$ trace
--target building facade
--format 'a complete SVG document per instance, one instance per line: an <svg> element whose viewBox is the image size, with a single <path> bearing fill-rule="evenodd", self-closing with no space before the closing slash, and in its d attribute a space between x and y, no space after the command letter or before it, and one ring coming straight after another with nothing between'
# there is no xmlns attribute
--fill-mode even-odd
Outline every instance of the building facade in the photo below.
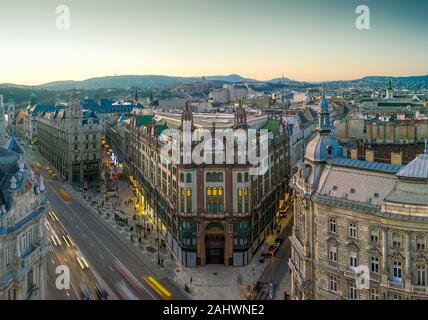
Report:
<svg viewBox="0 0 428 320"><path fill-rule="evenodd" d="M248 116L243 108L239 107L234 114L193 114L188 103L182 114L133 115L124 130L125 142L124 161L131 174L130 178L138 198L137 207L156 221L168 245L182 264L189 267L202 266L206 264L221 264L233 266L247 265L268 234L276 228L277 203L284 195L287 186L288 144L287 130L281 121L269 119L265 116ZM181 129L185 127L191 128L193 134L203 129L213 132L217 128L242 129L247 135L250 128L259 131L263 129L270 131L268 153L264 161L269 164L267 171L262 175L251 175L252 164L248 162L225 164L206 161L200 164L193 163L187 164L167 162L161 150L166 141L163 129ZM225 154L219 151L213 157L221 157ZM213 155L204 153L205 158Z"/></svg>
<svg viewBox="0 0 428 320"><path fill-rule="evenodd" d="M328 113L327 101L323 99L320 118L316 136L307 147L304 161L299 164L297 173L291 180L290 184L294 190L294 219L293 232L290 238L292 251L289 263L291 274L291 295L293 299L424 299L428 298L427 281L428 254L427 249L428 227L428 142L424 152L406 166L380 163L343 158L340 146L332 136Z"/></svg>
<svg viewBox="0 0 428 320"><path fill-rule="evenodd" d="M83 110L79 102L77 94L73 91L70 96L68 105L61 110L57 110L53 112L43 112L37 119L38 148L42 156L49 161L49 163L57 169L63 180L67 180L74 184L83 185L90 184L99 180L101 161L101 140L103 133L103 127L96 114L92 111Z"/></svg>
<svg viewBox="0 0 428 320"><path fill-rule="evenodd" d="M6 148L0 148L0 300L33 300L46 299L46 256L48 249L48 242L44 230L44 209L46 202L44 190L43 178L34 175L26 162L22 160L23 150L13 137Z"/></svg>

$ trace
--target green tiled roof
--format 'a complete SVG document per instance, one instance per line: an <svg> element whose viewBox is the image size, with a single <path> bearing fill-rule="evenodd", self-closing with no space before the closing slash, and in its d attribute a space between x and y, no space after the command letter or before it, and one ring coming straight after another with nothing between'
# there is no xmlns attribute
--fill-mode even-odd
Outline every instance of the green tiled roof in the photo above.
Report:
<svg viewBox="0 0 428 320"><path fill-rule="evenodd" d="M136 118L136 125L139 126L144 125L151 124L154 117L155 116L149 115L138 115Z"/></svg>
<svg viewBox="0 0 428 320"><path fill-rule="evenodd" d="M156 135L160 135L162 132L163 131L169 127L166 125L157 125L155 128L156 131Z"/></svg>
<svg viewBox="0 0 428 320"><path fill-rule="evenodd" d="M267 129L270 132L277 132L279 128L279 121L277 120L268 120L268 121L263 129Z"/></svg>

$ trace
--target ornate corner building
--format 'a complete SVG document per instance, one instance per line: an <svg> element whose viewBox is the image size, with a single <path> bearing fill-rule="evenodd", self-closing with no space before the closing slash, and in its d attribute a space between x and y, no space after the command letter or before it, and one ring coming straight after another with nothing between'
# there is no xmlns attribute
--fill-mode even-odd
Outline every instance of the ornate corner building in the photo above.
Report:
<svg viewBox="0 0 428 320"><path fill-rule="evenodd" d="M158 113L154 115L133 115L124 125L123 157L130 174L138 200L138 206L143 213L153 217L159 224L168 245L182 264L189 267L202 266L206 264L220 264L238 266L246 265L263 242L267 234L276 228L277 204L288 186L288 132L285 124L279 119L269 119L266 115L248 114L243 107L238 107L233 114L221 114L209 113L193 114L187 104L182 114ZM185 160L175 163L166 161L161 150L165 144L164 129L182 129L188 127L193 135L204 130L213 134L217 128L222 129L241 130L246 136L251 128L258 132L264 128L270 132L268 154L265 160L269 168L264 175L251 175L253 165L247 161L239 164L234 157L233 163L208 161L198 164L192 161L187 165ZM228 150L227 146L205 156L212 159L226 159ZM237 147L232 139L232 151ZM176 147L184 150L183 144ZM212 139L213 144L218 146L217 142ZM118 147L113 144L114 149Z"/></svg>
<svg viewBox="0 0 428 320"><path fill-rule="evenodd" d="M425 143L425 152L405 166L341 158L342 153L336 139L332 138L327 99L321 100L319 123L316 136L307 147L304 161L299 163L298 170L291 180L289 185L293 188L294 208L294 221L293 232L291 238L292 250L289 265L291 273L292 299L428 299L427 273L428 263L427 241L428 235L428 142ZM363 278L369 282L362 286Z"/></svg>
<svg viewBox="0 0 428 320"><path fill-rule="evenodd" d="M48 248L48 244L43 227L45 219L44 210L46 199L44 194L45 188L42 177L37 177L22 158L23 150L14 137L10 139L7 148L0 147L0 300L37 300L46 298L46 256Z"/></svg>
<svg viewBox="0 0 428 320"><path fill-rule="evenodd" d="M40 154L53 166L57 169L63 180L67 180L72 183L82 185L86 183L89 184L99 180L100 176L101 158L101 140L104 130L97 116L93 111L83 110L80 104L77 94L74 90L70 95L69 102L64 108L49 112L44 111L36 118L39 149Z"/></svg>

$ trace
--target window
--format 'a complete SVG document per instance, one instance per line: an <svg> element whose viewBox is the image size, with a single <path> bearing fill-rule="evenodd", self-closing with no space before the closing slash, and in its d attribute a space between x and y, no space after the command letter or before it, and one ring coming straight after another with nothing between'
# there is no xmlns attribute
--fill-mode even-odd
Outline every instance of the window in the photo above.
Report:
<svg viewBox="0 0 428 320"><path fill-rule="evenodd" d="M244 175L244 181L247 182L249 181L249 175L247 171Z"/></svg>
<svg viewBox="0 0 428 320"><path fill-rule="evenodd" d="M352 251L349 254L349 270L350 270L354 271L357 266L358 266L357 257L357 253Z"/></svg>
<svg viewBox="0 0 428 320"><path fill-rule="evenodd" d="M28 271L27 276L27 290L29 290L33 287L34 281L33 275L33 271L32 269Z"/></svg>
<svg viewBox="0 0 428 320"><path fill-rule="evenodd" d="M379 300L380 295L379 293L379 289L371 289L370 292L370 299L373 300Z"/></svg>
<svg viewBox="0 0 428 320"><path fill-rule="evenodd" d="M401 281L402 275L402 265L401 261L394 261L393 264L393 279L396 281Z"/></svg>
<svg viewBox="0 0 428 320"><path fill-rule="evenodd" d="M192 181L192 177L190 173L187 173L186 176L186 183L191 183Z"/></svg>
<svg viewBox="0 0 428 320"><path fill-rule="evenodd" d="M190 213L192 210L192 192L191 188L187 188L186 197L188 198L186 199L187 205L187 213Z"/></svg>
<svg viewBox="0 0 428 320"><path fill-rule="evenodd" d="M371 257L370 268L371 272L374 273L378 273L379 271L379 258L377 257Z"/></svg>
<svg viewBox="0 0 428 320"><path fill-rule="evenodd" d="M333 292L337 292L337 277L333 275L330 275L329 278L329 290Z"/></svg>
<svg viewBox="0 0 428 320"><path fill-rule="evenodd" d="M352 238L356 239L357 237L357 227L355 223L350 223L349 226L349 237Z"/></svg>
<svg viewBox="0 0 428 320"><path fill-rule="evenodd" d="M337 247L335 246L330 246L329 249L329 261L336 263L337 261Z"/></svg>
<svg viewBox="0 0 428 320"><path fill-rule="evenodd" d="M33 230L34 229L30 228L26 231L19 237L20 245L21 256L23 256L29 252L31 250L33 242Z"/></svg>
<svg viewBox="0 0 428 320"><path fill-rule="evenodd" d="M424 265L417 265L417 279L416 284L419 286L425 286L426 284L426 266Z"/></svg>
<svg viewBox="0 0 428 320"><path fill-rule="evenodd" d="M357 298L357 291L356 284L353 282L349 282L348 285L348 298L352 300L356 300Z"/></svg>
<svg viewBox="0 0 428 320"><path fill-rule="evenodd" d="M77 151L78 149L78 145L76 143L74 146L74 150Z"/></svg>
<svg viewBox="0 0 428 320"><path fill-rule="evenodd" d="M396 248L401 248L401 235L397 233L394 233L393 236L393 247Z"/></svg>
<svg viewBox="0 0 428 320"><path fill-rule="evenodd" d="M9 243L6 243L5 246L5 264L7 267L10 263L10 252Z"/></svg>
<svg viewBox="0 0 428 320"><path fill-rule="evenodd" d="M180 182L184 182L184 174L182 173L180 173Z"/></svg>
<svg viewBox="0 0 428 320"><path fill-rule="evenodd" d="M244 196L245 212L247 212L248 214L249 210L249 197L248 188L244 188Z"/></svg>
<svg viewBox="0 0 428 320"><path fill-rule="evenodd" d="M211 173L208 172L206 175L206 181L208 182L212 182L212 177Z"/></svg>
<svg viewBox="0 0 428 320"><path fill-rule="evenodd" d="M336 233L336 220L334 219L330 219L329 222L329 232L334 233Z"/></svg>
<svg viewBox="0 0 428 320"><path fill-rule="evenodd" d="M370 242L373 244L378 244L379 242L379 231L374 229L370 231Z"/></svg>
<svg viewBox="0 0 428 320"><path fill-rule="evenodd" d="M238 213L242 213L243 211L243 190L242 188L238 188L237 191L237 209Z"/></svg>
<svg viewBox="0 0 428 320"><path fill-rule="evenodd" d="M425 237L423 236L417 236L416 241L416 249L421 251L425 251Z"/></svg>
<svg viewBox="0 0 428 320"><path fill-rule="evenodd" d="M184 212L184 207L185 209L184 202L185 196L185 192L184 188L181 188L180 191L180 208L181 212Z"/></svg>
<svg viewBox="0 0 428 320"><path fill-rule="evenodd" d="M238 183L242 182L242 173L238 173L237 176L237 181Z"/></svg>

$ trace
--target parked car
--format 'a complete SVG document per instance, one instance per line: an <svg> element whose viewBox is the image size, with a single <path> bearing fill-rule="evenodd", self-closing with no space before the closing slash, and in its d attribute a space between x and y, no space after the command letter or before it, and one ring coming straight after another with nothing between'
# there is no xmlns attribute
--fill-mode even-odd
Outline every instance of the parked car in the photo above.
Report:
<svg viewBox="0 0 428 320"><path fill-rule="evenodd" d="M279 247L280 246L275 245L271 245L268 250L267 255L270 256L275 256L276 253Z"/></svg>
<svg viewBox="0 0 428 320"><path fill-rule="evenodd" d="M278 244L278 246L281 246L284 241L284 239L279 237L277 237L274 242L276 244Z"/></svg>
<svg viewBox="0 0 428 320"><path fill-rule="evenodd" d="M262 253L259 258L259 262L262 263L264 263L267 257L265 253Z"/></svg>

